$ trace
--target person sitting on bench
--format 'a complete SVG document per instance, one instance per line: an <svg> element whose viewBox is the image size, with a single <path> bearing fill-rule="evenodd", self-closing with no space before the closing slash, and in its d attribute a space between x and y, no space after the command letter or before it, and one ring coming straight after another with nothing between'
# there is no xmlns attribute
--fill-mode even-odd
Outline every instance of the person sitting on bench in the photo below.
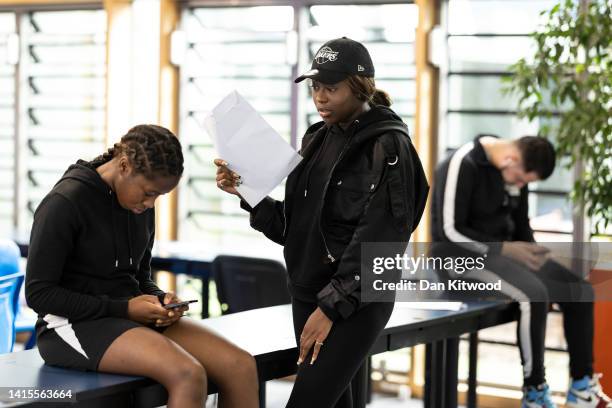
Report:
<svg viewBox="0 0 612 408"><path fill-rule="evenodd" d="M598 381L599 376L593 374L593 333L594 327L593 290L590 284L545 255L547 249L536 244L528 217L528 183L548 178L555 168L555 152L551 143L542 137L527 136L514 140L505 140L491 135L480 135L472 142L465 144L439 165L436 171L432 203L432 236L434 242L454 242L456 247L468 247L472 253L486 254L485 269L475 269L465 273L464 277L486 282L502 281L502 293L520 302L520 315L517 332L524 377L522 408L554 407L545 379L544 364L545 332L549 300L564 299L558 303L564 315L564 326L570 359L571 386L567 396L567 407L577 408L588 407L599 408L612 406L608 398L602 391ZM579 294L569 293L574 287Z"/></svg>
<svg viewBox="0 0 612 408"><path fill-rule="evenodd" d="M39 205L34 215L26 272L26 300L39 316L36 326L39 351L46 364L69 368L149 377L161 383L168 391L168 408L202 408L207 395L207 377L219 387L221 407L258 407L258 382L255 362L252 356L190 319L182 317L185 307L168 310L162 306L180 301L175 294L162 292L151 279L151 253L155 232L155 200L176 187L183 172L183 157L178 139L168 129L153 125L140 125L133 128L105 153L89 162L81 160L71 166Z"/></svg>

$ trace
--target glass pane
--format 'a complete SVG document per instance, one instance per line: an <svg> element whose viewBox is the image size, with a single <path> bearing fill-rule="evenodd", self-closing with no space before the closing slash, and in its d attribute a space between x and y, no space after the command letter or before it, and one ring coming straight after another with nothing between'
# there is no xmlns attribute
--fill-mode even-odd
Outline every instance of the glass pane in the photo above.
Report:
<svg viewBox="0 0 612 408"><path fill-rule="evenodd" d="M180 190L179 227L179 238L185 240L195 239L221 245L250 245L265 242L257 232L250 228L247 213L239 207L236 197L228 195L217 188L215 180L216 169L212 163L216 154L208 135L203 128L203 118L221 99L234 89L241 93L288 142L291 136L290 106L291 102L292 67L288 61L287 38L293 27L293 7L236 7L232 8L202 8L188 9L183 12L182 27L186 34L189 45L185 61L181 68L181 115L180 136L186 151L186 169ZM283 198L282 184L271 196Z"/></svg>
<svg viewBox="0 0 612 408"><path fill-rule="evenodd" d="M190 15L182 24L188 32L195 35L217 29L224 32L230 36L209 37L210 42L217 42L222 39L226 39L232 41L238 38L244 39L244 32L250 32L254 34L266 32L273 33L285 32L293 29L293 7L283 6L270 6L268 7L238 7L216 8L195 8L186 12Z"/></svg>
<svg viewBox="0 0 612 408"><path fill-rule="evenodd" d="M14 120L15 110L15 66L8 60L10 35L15 34L15 13L0 13L0 231L11 231L13 227L14 197L14 138L15 124Z"/></svg>
<svg viewBox="0 0 612 408"><path fill-rule="evenodd" d="M503 94L503 89L506 85L502 80L503 76L497 74L493 75L487 74L468 75L464 74L451 74L448 78L448 109L453 110L459 109L480 110L491 110L514 111L518 108L518 97L514 95ZM570 107L569 101L562 107L553 109L550 101L549 92L543 92L541 105L555 111L562 111Z"/></svg>
<svg viewBox="0 0 612 408"><path fill-rule="evenodd" d="M16 32L15 19L15 14L7 12L2 12L0 15L0 34L4 35L14 33Z"/></svg>
<svg viewBox="0 0 612 408"><path fill-rule="evenodd" d="M467 71L484 71L503 72L507 71L510 65L515 63L521 58L529 55L534 46L533 41L527 37L451 37L448 39L450 70L454 72Z"/></svg>
<svg viewBox="0 0 612 408"><path fill-rule="evenodd" d="M448 8L448 15L449 21L448 28L449 34L476 34L480 33L495 34L525 34L533 32L537 27L541 19L539 15L540 11L549 9L558 2L553 0L498 0L494 1L486 0L450 0Z"/></svg>
<svg viewBox="0 0 612 408"><path fill-rule="evenodd" d="M502 94L502 83L501 76L469 76L453 75L448 78L448 108L452 110L462 109L477 110L515 110L517 106L517 98L508 96Z"/></svg>
<svg viewBox="0 0 612 408"><path fill-rule="evenodd" d="M311 25L308 30L308 36L311 40L321 43L333 38L344 36L363 42L378 40L395 43L408 42L414 42L416 28L418 21L418 10L415 4L383 4L368 6L349 5L333 6L313 6L309 8ZM337 16L342 16L341 21Z"/></svg>
<svg viewBox="0 0 612 408"><path fill-rule="evenodd" d="M21 25L24 47L21 53L24 75L27 79L22 88L22 94L27 114L22 117L23 131L21 135L22 155L26 167L22 176L24 197L21 204L20 228L26 230L31 226L33 211L69 165L79 159L91 159L104 150L104 132L106 95L105 63L106 55L106 16L103 10L35 12L22 15Z"/></svg>
<svg viewBox="0 0 612 408"><path fill-rule="evenodd" d="M568 196L557 196L532 192L529 196L529 203L530 221L531 227L535 230L569 233L573 232L572 215L572 206Z"/></svg>
<svg viewBox="0 0 612 408"><path fill-rule="evenodd" d="M447 113L447 123L448 135L443 144L446 148L456 148L467 142L472 140L477 135L481 133L488 133L497 135L506 138L510 138L519 137L525 135L533 135L537 134L540 122L544 123L545 120L529 122L525 119L519 119L516 115L481 113L475 114L469 113Z"/></svg>

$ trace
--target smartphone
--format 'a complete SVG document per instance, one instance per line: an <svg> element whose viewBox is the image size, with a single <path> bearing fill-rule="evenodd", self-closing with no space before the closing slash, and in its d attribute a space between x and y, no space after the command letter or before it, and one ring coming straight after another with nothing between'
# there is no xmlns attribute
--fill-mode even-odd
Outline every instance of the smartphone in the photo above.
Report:
<svg viewBox="0 0 612 408"><path fill-rule="evenodd" d="M188 304L197 302L199 300L186 300L188 301L184 301L176 303L170 303L163 306L166 309L170 309L179 308L188 305Z"/></svg>

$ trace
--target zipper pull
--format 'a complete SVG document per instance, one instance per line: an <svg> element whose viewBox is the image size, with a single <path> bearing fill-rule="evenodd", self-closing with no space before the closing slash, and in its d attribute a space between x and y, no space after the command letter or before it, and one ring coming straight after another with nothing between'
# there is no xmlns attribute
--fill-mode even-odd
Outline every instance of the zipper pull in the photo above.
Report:
<svg viewBox="0 0 612 408"><path fill-rule="evenodd" d="M304 197L308 196L307 195L307 189L305 189L304 193Z"/></svg>
<svg viewBox="0 0 612 408"><path fill-rule="evenodd" d="M130 261L130 265L132 265L132 257L130 257L129 260Z"/></svg>
<svg viewBox="0 0 612 408"><path fill-rule="evenodd" d="M118 267L118 259L116 259L115 263L115 267Z"/></svg>
<svg viewBox="0 0 612 408"><path fill-rule="evenodd" d="M330 262L331 263L335 262L335 259L329 252L327 256L329 258Z"/></svg>

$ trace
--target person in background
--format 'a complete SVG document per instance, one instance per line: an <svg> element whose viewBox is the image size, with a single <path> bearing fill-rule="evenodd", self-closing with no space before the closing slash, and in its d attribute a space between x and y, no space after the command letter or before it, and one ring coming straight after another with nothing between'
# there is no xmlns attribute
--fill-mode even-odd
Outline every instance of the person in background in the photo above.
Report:
<svg viewBox="0 0 612 408"><path fill-rule="evenodd" d="M435 177L432 202L432 237L434 242L453 243L486 258L484 269L468 271L464 277L485 282L502 280L502 293L519 302L520 315L517 327L517 336L523 368L524 382L522 408L555 408L545 379L544 360L546 323L550 300L561 299L558 303L563 313L565 335L569 351L571 383L567 396L567 408L611 408L612 404L602 390L598 380L601 374L593 374L594 293L590 284L547 256L548 249L536 243L528 219L528 183L547 179L555 168L555 152L551 142L541 137L527 136L514 140L506 140L490 135L480 135L472 141L462 146L438 166Z"/></svg>

